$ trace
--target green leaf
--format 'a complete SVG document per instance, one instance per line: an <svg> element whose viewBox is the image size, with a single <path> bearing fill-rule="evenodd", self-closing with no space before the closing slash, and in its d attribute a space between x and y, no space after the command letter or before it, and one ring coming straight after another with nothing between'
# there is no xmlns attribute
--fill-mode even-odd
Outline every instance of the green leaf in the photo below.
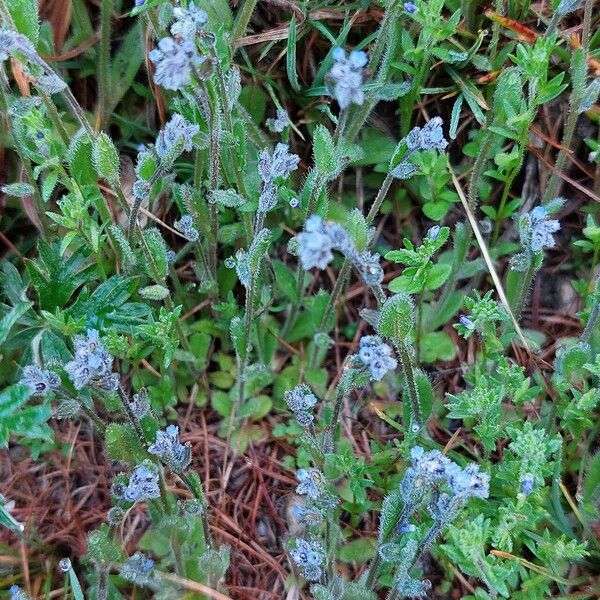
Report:
<svg viewBox="0 0 600 600"><path fill-rule="evenodd" d="M369 227L362 213L359 209L354 209L350 214L346 226L346 228L352 239L356 248L360 252L366 250L369 240Z"/></svg>
<svg viewBox="0 0 600 600"><path fill-rule="evenodd" d="M240 417L249 417L255 420L259 420L266 416L270 411L272 407L272 401L270 397L266 395L260 395L260 396L252 398L246 402L240 411Z"/></svg>
<svg viewBox="0 0 600 600"><path fill-rule="evenodd" d="M11 329L20 318L22 316L26 313L33 304L30 302L21 302L10 309L6 315L0 320L0 344L3 344L7 339Z"/></svg>
<svg viewBox="0 0 600 600"><path fill-rule="evenodd" d="M288 30L286 66L288 79L294 91L299 92L300 90L296 68L296 54L297 32L297 25L295 13L290 20Z"/></svg>
<svg viewBox="0 0 600 600"><path fill-rule="evenodd" d="M455 345L452 339L445 331L440 332L431 332L424 335L421 340L421 361L428 363L433 363L439 360L444 361L452 361L456 354L456 350Z"/></svg>
<svg viewBox="0 0 600 600"><path fill-rule="evenodd" d="M246 203L246 199L240 195L233 189L228 189L226 190L213 190L210 194L210 202L220 204L228 208L236 208Z"/></svg>
<svg viewBox="0 0 600 600"><path fill-rule="evenodd" d="M37 47L39 36L38 0L6 0L6 7L15 25L16 30L20 33L25 35L32 43L34 47Z"/></svg>
<svg viewBox="0 0 600 600"><path fill-rule="evenodd" d="M295 303L298 301L296 278L292 270L283 263L283 262L275 260L272 264L277 284L279 288L288 298L290 300Z"/></svg>
<svg viewBox="0 0 600 600"><path fill-rule="evenodd" d="M112 58L110 76L111 82L110 89L111 95L109 111L113 111L130 88L144 60L145 55L144 46L140 41L142 37L141 23L138 21L128 32L119 48Z"/></svg>
<svg viewBox="0 0 600 600"><path fill-rule="evenodd" d="M447 264L435 264L431 266L428 272L426 282L426 290L433 290L437 289L442 286L447 279L451 271L451 265Z"/></svg>
<svg viewBox="0 0 600 600"><path fill-rule="evenodd" d="M121 461L127 463L130 467L134 467L147 458L147 454L140 439L131 425L121 424L110 424L107 429L105 435L106 452L109 459Z"/></svg>
<svg viewBox="0 0 600 600"><path fill-rule="evenodd" d="M339 162L337 158L336 149L331 136L327 128L322 125L318 125L314 131L313 148L315 163L317 170L321 173L328 176L334 176L339 170Z"/></svg>
<svg viewBox="0 0 600 600"><path fill-rule="evenodd" d="M272 235L269 229L264 228L256 235L252 242L248 251L248 262L249 268L252 273L257 273L262 265L264 255L266 252L272 240Z"/></svg>
<svg viewBox="0 0 600 600"><path fill-rule="evenodd" d="M98 174L112 185L119 185L119 157L118 152L114 144L108 135L101 131L96 138L93 149L93 159L94 165L98 172Z"/></svg>
<svg viewBox="0 0 600 600"><path fill-rule="evenodd" d="M343 562L352 562L363 563L371 559L375 555L375 551L377 544L376 538L362 537L350 542L344 543L339 552L339 559Z"/></svg>
<svg viewBox="0 0 600 600"><path fill-rule="evenodd" d="M414 328L414 309L412 300L407 294L396 294L388 299L383 305L380 310L380 317L378 330L381 335L385 337L391 338L401 343L405 343L410 337Z"/></svg>
<svg viewBox="0 0 600 600"><path fill-rule="evenodd" d="M135 277L125 277L121 275L114 275L99 285L90 296L81 294L74 305L69 310L69 314L74 318L85 318L90 321L100 319L104 316L115 311L122 306L131 296L135 287Z"/></svg>
<svg viewBox="0 0 600 600"><path fill-rule="evenodd" d="M463 104L464 96L461 94L459 94L453 106L451 116L449 131L449 136L452 140L456 138L457 129Z"/></svg>
<svg viewBox="0 0 600 600"><path fill-rule="evenodd" d="M58 171L53 170L46 174L43 180L41 188L42 199L47 203L49 200L57 184L58 180Z"/></svg>
<svg viewBox="0 0 600 600"><path fill-rule="evenodd" d="M167 251L166 245L163 238L157 228L143 230L143 236L157 272L156 273L149 263L145 266L149 276L155 279L156 283L162 283L166 278L168 272Z"/></svg>
<svg viewBox="0 0 600 600"><path fill-rule="evenodd" d="M71 297L75 290L88 281L93 276L94 265L85 263L85 257L82 250L75 251L68 259L60 255L60 242L51 245L41 240L38 246L39 255L36 259L26 261L26 267L29 275L39 297L41 308L53 312L55 308L63 308Z"/></svg>
<svg viewBox="0 0 600 600"><path fill-rule="evenodd" d="M15 384L0 392L0 417L5 418L11 415L28 401L30 395L29 386L19 384Z"/></svg>
<svg viewBox="0 0 600 600"><path fill-rule="evenodd" d="M0 188L5 195L22 198L25 197L32 196L34 192L34 187L28 183L16 182L15 183L4 185Z"/></svg>

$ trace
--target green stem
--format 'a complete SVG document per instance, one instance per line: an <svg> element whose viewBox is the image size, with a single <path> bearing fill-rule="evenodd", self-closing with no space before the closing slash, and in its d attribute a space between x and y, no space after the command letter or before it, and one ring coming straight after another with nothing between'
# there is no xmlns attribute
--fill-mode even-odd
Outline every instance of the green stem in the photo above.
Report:
<svg viewBox="0 0 600 600"><path fill-rule="evenodd" d="M40 89L38 92L43 101L53 125L57 131L64 144L68 146L70 144L71 138L65 128L55 105L51 98Z"/></svg>
<svg viewBox="0 0 600 600"><path fill-rule="evenodd" d="M333 142L336 147L338 146L340 141L343 137L344 132L348 117L348 109L346 108L340 110L338 117L338 122L334 133Z"/></svg>
<svg viewBox="0 0 600 600"><path fill-rule="evenodd" d="M589 54L590 36L591 30L592 16L595 0L586 0L585 3L582 34L581 43L587 54Z"/></svg>
<svg viewBox="0 0 600 600"><path fill-rule="evenodd" d="M220 132L218 111L215 105L214 99L210 92L210 88L205 85L203 89L203 93L198 96L202 104L206 116L209 133L210 146L209 147L209 191L218 189L220 154ZM209 238L208 258L212 277L216 282L217 256L218 216L218 207L216 203L209 203L209 208L210 228L211 234Z"/></svg>
<svg viewBox="0 0 600 600"><path fill-rule="evenodd" d="M142 251L146 260L149 265L152 272L155 283L162 285L165 283L164 278L162 278L156 264L144 238L142 231L140 229L140 240ZM180 320L178 319L175 324L175 328L182 348L188 352L193 352L189 342L182 329ZM167 296L164 300L164 304L169 312L174 312L175 307L170 296Z"/></svg>
<svg viewBox="0 0 600 600"><path fill-rule="evenodd" d="M110 112L111 97L110 64L111 20L113 8L113 0L102 0L100 10L100 35L98 69L98 87L97 122L100 130L106 129L108 125L108 120Z"/></svg>
<svg viewBox="0 0 600 600"><path fill-rule="evenodd" d="M492 145L494 135L492 131L486 126L483 140L475 161L469 182L467 200L470 209L474 211L477 205L478 195L478 188L485 164L487 160L487 156Z"/></svg>
<svg viewBox="0 0 600 600"><path fill-rule="evenodd" d="M592 309L586 325L583 332L581 336L581 341L585 343L589 343L593 332L597 324L598 320L600 316L600 302L595 302Z"/></svg>
<svg viewBox="0 0 600 600"><path fill-rule="evenodd" d="M578 102L572 97L569 107L569 111L566 122L561 143L561 147L555 163L555 167L549 181L541 201L542 205L555 198L558 190L561 175L566 163L578 119L578 111L576 110ZM573 96L575 95L575 91L573 91Z"/></svg>
<svg viewBox="0 0 600 600"><path fill-rule="evenodd" d="M521 155L517 165L513 168L505 182L502 195L498 209L496 213L496 218L495 220L491 246L494 247L498 239L503 218L504 209L513 183L521 168L524 154L523 148L521 145Z"/></svg>
<svg viewBox="0 0 600 600"><path fill-rule="evenodd" d="M412 429L414 433L419 430L423 424L419 393L416 385L415 374L415 367L411 356L409 347L403 342L396 340L391 340L397 352L406 380L411 409Z"/></svg>
<svg viewBox="0 0 600 600"><path fill-rule="evenodd" d="M214 545L214 544L208 520L208 504L201 483L200 488L192 483L188 475L182 473L177 474L187 489L193 494L195 498L199 500L203 508L202 515L202 526L206 545L211 549Z"/></svg>
<svg viewBox="0 0 600 600"><path fill-rule="evenodd" d="M304 295L305 271L299 263L297 271L296 288L296 295L297 301L292 303L293 304L281 331L281 335L285 337L295 323L300 305L303 303ZM305 219L311 216L314 212L323 187L325 185L326 177L317 172L310 192L309 199L305 215Z"/></svg>
<svg viewBox="0 0 600 600"><path fill-rule="evenodd" d="M393 35L389 30L397 25L397 19L401 3L394 1L386 11L380 27L378 36L373 49L370 53L370 68L378 73L374 83L383 85L386 81L392 63L394 58L399 36ZM346 129L346 139L351 143L359 133L371 112L379 101L375 93L368 93L362 105L354 107Z"/></svg>
<svg viewBox="0 0 600 600"><path fill-rule="evenodd" d="M518 293L515 300L514 304L511 309L516 319L518 319L524 307L525 302L534 278L540 266L536 264L536 258L534 254L531 258L530 263L527 270L521 279Z"/></svg>
<svg viewBox="0 0 600 600"><path fill-rule="evenodd" d="M415 336L416 360L417 364L421 363L420 362L421 347L422 331L423 304L423 298L424 290L418 294L417 309L416 329Z"/></svg>

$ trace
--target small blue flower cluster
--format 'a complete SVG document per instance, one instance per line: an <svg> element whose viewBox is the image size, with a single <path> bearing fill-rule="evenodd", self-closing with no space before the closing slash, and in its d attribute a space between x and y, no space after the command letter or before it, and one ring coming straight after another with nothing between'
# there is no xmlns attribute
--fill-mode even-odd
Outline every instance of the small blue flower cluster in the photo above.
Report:
<svg viewBox="0 0 600 600"><path fill-rule="evenodd" d="M175 23L171 26L170 31L172 35L178 38L185 39L194 40L198 33L203 32L208 22L208 14L203 10L196 7L194 2L190 1L186 9L178 5L173 10L173 15L175 19Z"/></svg>
<svg viewBox="0 0 600 600"><path fill-rule="evenodd" d="M462 313L459 317L459 323L466 329L470 331L474 331L476 327L476 324L467 316L463 314Z"/></svg>
<svg viewBox="0 0 600 600"><path fill-rule="evenodd" d="M296 488L296 492L301 495L306 495L313 500L317 500L326 493L325 487L326 483L326 478L320 470L311 467L297 470L297 478L300 483Z"/></svg>
<svg viewBox="0 0 600 600"><path fill-rule="evenodd" d="M321 578L322 572L321 566L325 560L325 552L324 547L318 542L314 541L310 541L300 538L295 540L295 548L290 551L290 555L295 564L299 569L303 577L309 581L317 581Z"/></svg>
<svg viewBox="0 0 600 600"><path fill-rule="evenodd" d="M188 467L191 462L191 448L189 444L182 444L179 440L179 428L174 425L169 425L165 431L158 431L156 435L156 440L148 449L149 452L159 457L170 469L176 473L181 473Z"/></svg>
<svg viewBox="0 0 600 600"><path fill-rule="evenodd" d="M449 145L444 136L442 127L443 121L441 117L437 116L428 121L422 128L418 127L413 128L406 137L407 147L412 151L421 151L434 150L443 151Z"/></svg>
<svg viewBox="0 0 600 600"><path fill-rule="evenodd" d="M519 221L519 233L523 246L533 252L539 252L546 248L553 248L555 245L555 240L553 234L560 230L560 224L558 220L554 219L548 219L548 210L543 206L538 206L531 211L522 215Z"/></svg>
<svg viewBox="0 0 600 600"><path fill-rule="evenodd" d="M131 582L138 586L147 586L152 583L154 572L153 574L154 561L141 552L137 552L127 559L123 564L120 571L120 575L126 580Z"/></svg>
<svg viewBox="0 0 600 600"><path fill-rule="evenodd" d="M146 465L143 464L136 467L127 485L123 490L122 499L128 502L141 502L158 498L160 497L159 480L159 476L157 472L151 469Z"/></svg>
<svg viewBox="0 0 600 600"><path fill-rule="evenodd" d="M187 39L177 40L171 37L164 37L158 43L158 47L149 52L148 57L155 65L154 82L167 90L180 90L191 83L193 72L205 62L206 58L198 53L194 42Z"/></svg>
<svg viewBox="0 0 600 600"><path fill-rule="evenodd" d="M373 254L367 251L359 252L356 248L350 236L341 225L333 222L324 222L318 215L311 215L305 223L304 231L297 235L298 248L297 252L303 267L306 270L316 267L324 270L333 258L332 250L336 249L346 256L353 264L368 285L379 285L383 279L383 270L380 264L380 258L378 254Z"/></svg>
<svg viewBox="0 0 600 600"><path fill-rule="evenodd" d="M264 213L274 208L277 202L277 188L275 182L279 177L283 179L288 178L292 171L296 170L300 161L300 157L289 152L289 146L279 142L271 155L267 149L263 149L260 154L258 165L258 171L263 183L259 199L259 204L258 211Z"/></svg>
<svg viewBox="0 0 600 600"><path fill-rule="evenodd" d="M204 33L205 27L208 21L208 16L206 12L196 7L191 1L186 9L180 6L175 7L173 14L176 20L169 30L173 37L162 38L158 43L158 47L151 51L148 56L155 66L154 82L166 89L175 90L180 90L191 83L193 74L204 77L210 74L210 60L205 56L199 54L195 43L196 36L200 33Z"/></svg>
<svg viewBox="0 0 600 600"><path fill-rule="evenodd" d="M65 364L65 369L76 389L81 389L88 385L92 385L110 391L116 391L119 386L119 375L112 372L113 358L99 340L99 331L92 329L88 329L86 336L78 335L74 336L74 360Z"/></svg>
<svg viewBox="0 0 600 600"><path fill-rule="evenodd" d="M426 493L430 491L433 486L447 486L451 495L443 494L438 498L447 511L449 508L448 503L450 502L458 507L472 497L487 498L489 494L489 475L479 472L479 466L472 463L463 469L440 452L436 450L426 452L423 448L417 446L411 450L412 465L406 471L400 489L406 506L415 507L420 503Z"/></svg>
<svg viewBox="0 0 600 600"><path fill-rule="evenodd" d="M174 160L185 151L189 152L193 149L194 143L193 139L199 132L199 128L197 125L190 123L179 113L175 113L159 133L156 139L155 147L158 157L162 160Z"/></svg>
<svg viewBox="0 0 600 600"><path fill-rule="evenodd" d="M266 120L266 126L272 131L276 133L280 133L284 131L290 124L290 120L287 112L282 108L278 108L276 112L275 118L270 118Z"/></svg>
<svg viewBox="0 0 600 600"><path fill-rule="evenodd" d="M193 242L197 241L199 237L199 232L194 226L192 217L189 215L184 215L178 220L174 221L174 228L182 234L188 241Z"/></svg>
<svg viewBox="0 0 600 600"><path fill-rule="evenodd" d="M32 395L42 396L59 387L60 387L61 383L60 377L52 371L42 369L34 365L29 365L23 368L22 376L19 383L28 387Z"/></svg>
<svg viewBox="0 0 600 600"><path fill-rule="evenodd" d="M142 388L139 392L133 395L133 399L129 403L129 408L132 414L137 421L141 420L142 418L150 413L150 404L147 393L146 389Z"/></svg>
<svg viewBox="0 0 600 600"><path fill-rule="evenodd" d="M394 356L393 350L388 344L384 343L379 336L363 336L359 343L359 347L358 358L369 370L372 379L379 381L383 378L388 371L393 370L397 367L397 361Z"/></svg>
<svg viewBox="0 0 600 600"><path fill-rule="evenodd" d="M306 384L301 384L284 393L284 399L289 408L293 413L298 423L303 427L307 427L313 422L314 418L312 410L317 403L317 398Z"/></svg>
<svg viewBox="0 0 600 600"><path fill-rule="evenodd" d="M406 180L418 173L419 169L417 165L408 160L415 152L432 150L444 151L448 144L444 136L442 126L443 122L441 117L433 117L425 126L413 128L406 137L405 140L407 147L407 151L400 162L391 170L390 175L397 179Z"/></svg>
<svg viewBox="0 0 600 600"><path fill-rule="evenodd" d="M353 51L347 56L343 48L337 47L332 51L332 57L334 62L332 68L326 76L325 81L330 94L338 103L341 109L346 109L352 104L362 105L364 101L364 93L362 88L364 73L364 69L369 59L364 51Z"/></svg>
<svg viewBox="0 0 600 600"><path fill-rule="evenodd" d="M535 483L535 477L530 473L526 473L522 478L520 482L520 486L521 492L526 496L532 493Z"/></svg>
<svg viewBox="0 0 600 600"><path fill-rule="evenodd" d="M10 596L10 600L32 600L30 596L26 592L16 585L12 585L9 590Z"/></svg>

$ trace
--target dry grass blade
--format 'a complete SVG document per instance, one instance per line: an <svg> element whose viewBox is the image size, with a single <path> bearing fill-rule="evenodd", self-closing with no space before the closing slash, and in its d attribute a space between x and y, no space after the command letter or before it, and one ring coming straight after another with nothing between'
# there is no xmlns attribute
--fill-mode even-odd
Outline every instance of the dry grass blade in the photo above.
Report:
<svg viewBox="0 0 600 600"><path fill-rule="evenodd" d="M478 243L483 257L499 297L512 322L516 332L524 347L531 356L532 352L523 334L519 324L512 311L509 304L501 282L489 253L487 246L482 236L475 217L469 205L461 185L456 176L448 159L447 165L452 178L453 184L458 194Z"/></svg>

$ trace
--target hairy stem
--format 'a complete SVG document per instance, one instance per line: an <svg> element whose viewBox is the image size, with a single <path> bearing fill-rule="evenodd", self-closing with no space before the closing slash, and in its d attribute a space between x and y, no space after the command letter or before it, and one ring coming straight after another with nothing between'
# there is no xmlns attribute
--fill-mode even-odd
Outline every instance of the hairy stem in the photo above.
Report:
<svg viewBox="0 0 600 600"><path fill-rule="evenodd" d="M98 98L96 119L97 129L103 130L107 128L110 111L111 99L110 63L111 19L113 8L113 0L102 0L100 8L100 36L99 49L98 72Z"/></svg>

